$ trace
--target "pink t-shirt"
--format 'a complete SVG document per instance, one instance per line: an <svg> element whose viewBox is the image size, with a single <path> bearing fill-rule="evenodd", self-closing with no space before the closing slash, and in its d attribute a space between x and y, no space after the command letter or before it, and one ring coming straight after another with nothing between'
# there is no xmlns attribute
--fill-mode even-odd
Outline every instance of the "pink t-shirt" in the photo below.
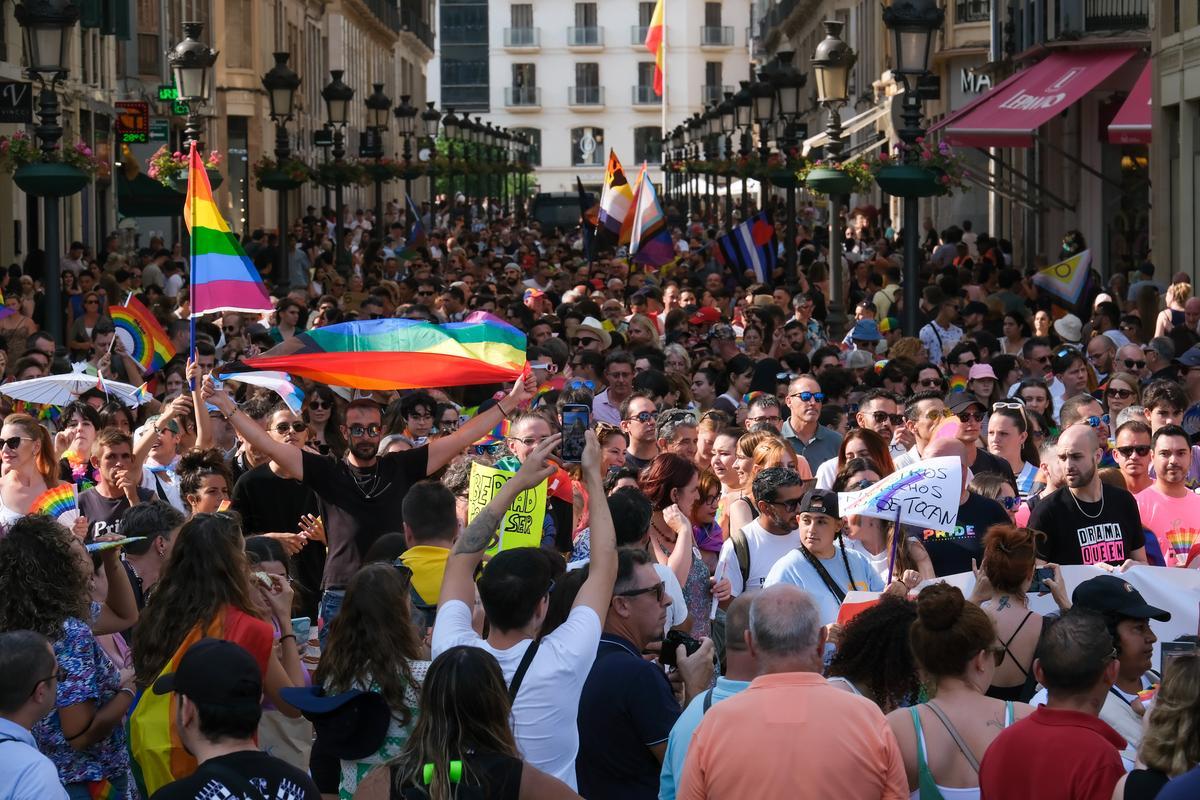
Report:
<svg viewBox="0 0 1200 800"><path fill-rule="evenodd" d="M1188 491L1183 497L1169 497L1152 485L1135 496L1143 526L1157 538L1167 566L1183 566L1192 545L1200 539L1200 496Z"/></svg>

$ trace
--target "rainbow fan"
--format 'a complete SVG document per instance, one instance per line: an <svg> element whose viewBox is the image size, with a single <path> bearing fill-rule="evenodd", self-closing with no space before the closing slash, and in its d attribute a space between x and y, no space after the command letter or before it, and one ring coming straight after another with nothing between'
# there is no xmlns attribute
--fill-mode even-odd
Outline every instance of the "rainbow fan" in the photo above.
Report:
<svg viewBox="0 0 1200 800"><path fill-rule="evenodd" d="M69 483L64 483L56 487L50 489L40 495L34 500L29 513L34 514L43 514L58 519L65 513L77 510L77 503L73 485Z"/></svg>

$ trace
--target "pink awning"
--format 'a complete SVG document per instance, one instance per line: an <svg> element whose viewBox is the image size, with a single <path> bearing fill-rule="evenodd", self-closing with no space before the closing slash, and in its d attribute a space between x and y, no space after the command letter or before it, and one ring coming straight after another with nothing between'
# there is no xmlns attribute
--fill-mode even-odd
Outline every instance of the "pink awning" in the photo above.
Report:
<svg viewBox="0 0 1200 800"><path fill-rule="evenodd" d="M1126 99L1108 127L1108 139L1111 144L1149 144L1151 139L1152 84L1153 60L1147 63Z"/></svg>
<svg viewBox="0 0 1200 800"><path fill-rule="evenodd" d="M1083 50L1055 51L1042 61L1018 74L1018 80L1006 81L993 89L968 113L954 116L943 129L943 139L954 145L985 147L1030 147L1037 129L1094 89L1137 53L1134 49L1113 50Z"/></svg>

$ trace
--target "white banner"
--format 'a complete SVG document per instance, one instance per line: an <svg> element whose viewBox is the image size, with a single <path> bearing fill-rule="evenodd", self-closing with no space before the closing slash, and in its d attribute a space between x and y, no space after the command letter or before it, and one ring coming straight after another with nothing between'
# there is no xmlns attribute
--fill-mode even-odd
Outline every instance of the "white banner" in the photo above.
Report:
<svg viewBox="0 0 1200 800"><path fill-rule="evenodd" d="M959 457L943 456L924 460L895 471L872 486L858 491L838 493L839 516L860 515L895 521L898 513L900 523L930 529L951 532L955 530L962 487L962 466Z"/></svg>

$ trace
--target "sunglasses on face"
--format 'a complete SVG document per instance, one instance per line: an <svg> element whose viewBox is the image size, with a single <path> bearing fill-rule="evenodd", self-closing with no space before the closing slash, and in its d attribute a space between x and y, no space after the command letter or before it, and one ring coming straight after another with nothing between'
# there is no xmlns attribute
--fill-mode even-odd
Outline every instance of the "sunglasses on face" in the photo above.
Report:
<svg viewBox="0 0 1200 800"><path fill-rule="evenodd" d="M1041 364L1047 364L1051 362L1054 356L1050 355L1045 355L1043 356L1038 356L1033 358L1033 360Z"/></svg>
<svg viewBox="0 0 1200 800"><path fill-rule="evenodd" d="M1020 497L1004 497L999 499L1006 511L1014 511L1020 507L1022 501Z"/></svg>
<svg viewBox="0 0 1200 800"><path fill-rule="evenodd" d="M876 411L871 413L873 421L877 426L889 421L894 425L900 425L904 423L904 419L903 415L897 414L889 414L886 412Z"/></svg>
<svg viewBox="0 0 1200 800"><path fill-rule="evenodd" d="M960 359L957 363L957 365L965 367L970 367L974 366L978 362L973 358L969 359Z"/></svg>
<svg viewBox="0 0 1200 800"><path fill-rule="evenodd" d="M788 398L797 398L803 402L810 402L823 403L825 396L822 392L817 392L804 391L796 393L790 394Z"/></svg>
<svg viewBox="0 0 1200 800"><path fill-rule="evenodd" d="M965 411L957 414L958 418L963 422L968 423L981 423L983 420L985 415L983 411Z"/></svg>
<svg viewBox="0 0 1200 800"><path fill-rule="evenodd" d="M942 384L941 379L933 378L927 378L918 381L918 386L928 388L939 388Z"/></svg>
<svg viewBox="0 0 1200 800"><path fill-rule="evenodd" d="M769 504L779 506L785 509L790 514L795 514L802 502L803 497L780 501L774 500L767 501Z"/></svg>
<svg viewBox="0 0 1200 800"><path fill-rule="evenodd" d="M324 402L320 400L315 400L310 402L308 408L315 410L322 410L331 408L331 405Z"/></svg>
<svg viewBox="0 0 1200 800"><path fill-rule="evenodd" d="M352 437L359 438L366 436L370 438L378 438L381 432L381 426L377 424L364 425L358 424L348 426L348 431Z"/></svg>
<svg viewBox="0 0 1200 800"><path fill-rule="evenodd" d="M602 340L589 337L572 337L569 341L570 346L578 348L581 347L588 347L594 344L598 344Z"/></svg>
<svg viewBox="0 0 1200 800"><path fill-rule="evenodd" d="M439 421L438 427L443 430L455 430L461 425L461 418L456 418L454 419Z"/></svg>
<svg viewBox="0 0 1200 800"><path fill-rule="evenodd" d="M570 381L567 385L567 389L571 390L575 389L584 388L591 390L595 390L595 383L590 380L577 379Z"/></svg>
<svg viewBox="0 0 1200 800"><path fill-rule="evenodd" d="M21 446L21 442L26 441L33 441L29 437L14 436L0 440L0 445L4 449L17 450Z"/></svg>
<svg viewBox="0 0 1200 800"><path fill-rule="evenodd" d="M656 601L661 603L665 589L663 581L651 586L619 592L616 596L623 597L634 597L650 593L653 593Z"/></svg>
<svg viewBox="0 0 1200 800"><path fill-rule="evenodd" d="M1150 453L1151 449L1151 445L1134 445L1130 446L1124 446L1116 447L1115 451L1123 457L1127 459L1135 454L1140 457L1147 457Z"/></svg>
<svg viewBox="0 0 1200 800"><path fill-rule="evenodd" d="M1127 369L1136 370L1141 370L1145 368L1148 363L1144 360L1136 360L1127 358L1121 360Z"/></svg>
<svg viewBox="0 0 1200 800"><path fill-rule="evenodd" d="M1135 393L1131 390L1127 389L1110 388L1105 390L1105 396L1122 400L1128 399L1134 396Z"/></svg>
<svg viewBox="0 0 1200 800"><path fill-rule="evenodd" d="M1104 425L1108 425L1110 421L1110 417L1107 413L1101 416L1088 416L1085 421L1091 427L1098 428L1102 422Z"/></svg>
<svg viewBox="0 0 1200 800"><path fill-rule="evenodd" d="M500 452L502 445L503 444L498 442L482 445L476 445L473 447L474 451L477 455L495 455Z"/></svg>
<svg viewBox="0 0 1200 800"><path fill-rule="evenodd" d="M305 431L307 426L303 421L295 421L290 423L281 423L274 426L274 431L280 435L285 434L290 430L297 433Z"/></svg>
<svg viewBox="0 0 1200 800"><path fill-rule="evenodd" d="M657 412L642 411L627 418L628 421L633 421L635 420L642 423L647 423L656 421L657 417Z"/></svg>

